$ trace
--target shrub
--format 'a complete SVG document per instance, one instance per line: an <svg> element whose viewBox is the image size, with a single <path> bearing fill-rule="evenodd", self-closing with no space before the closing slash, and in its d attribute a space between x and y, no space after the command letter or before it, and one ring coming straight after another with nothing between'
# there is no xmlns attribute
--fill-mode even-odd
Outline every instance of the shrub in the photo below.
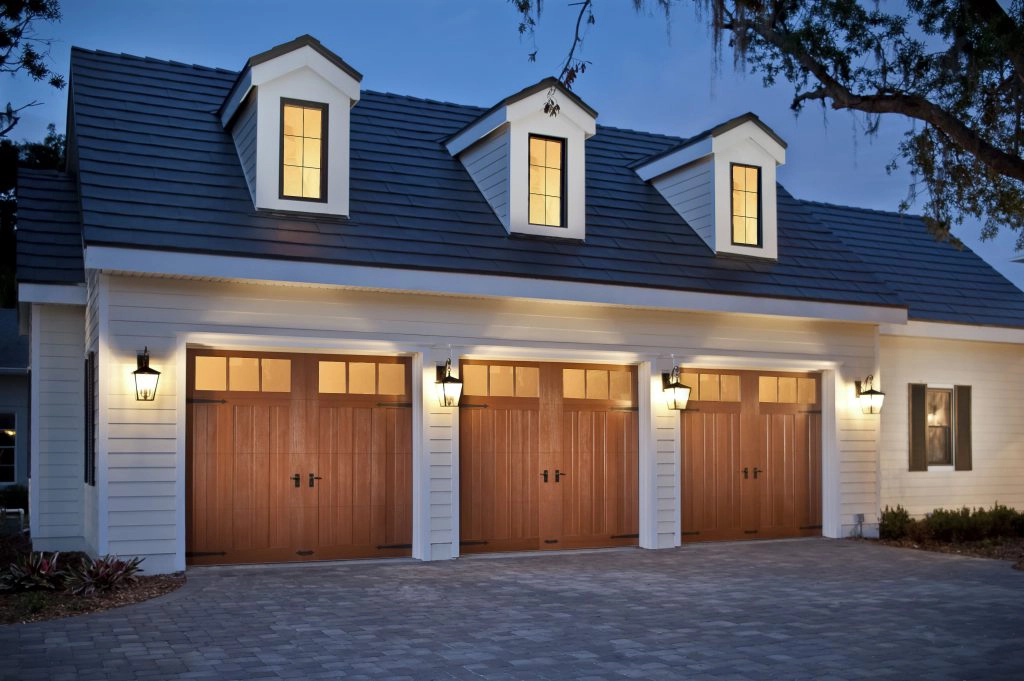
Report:
<svg viewBox="0 0 1024 681"><path fill-rule="evenodd" d="M901 539L907 536L910 524L913 522L908 512L900 504L893 510L888 506L882 511L879 526L879 535L881 539L889 539L896 540Z"/></svg>
<svg viewBox="0 0 1024 681"><path fill-rule="evenodd" d="M78 566L69 569L66 581L67 590L77 595L91 595L98 592L106 592L116 590L137 581L137 575L142 558L134 558L130 560L123 560L115 556L109 555L95 560L85 557Z"/></svg>
<svg viewBox="0 0 1024 681"><path fill-rule="evenodd" d="M0 574L0 589L12 591L47 590L54 590L62 588L67 574L60 566L59 553L47 554L40 552L32 552L18 558L7 566Z"/></svg>

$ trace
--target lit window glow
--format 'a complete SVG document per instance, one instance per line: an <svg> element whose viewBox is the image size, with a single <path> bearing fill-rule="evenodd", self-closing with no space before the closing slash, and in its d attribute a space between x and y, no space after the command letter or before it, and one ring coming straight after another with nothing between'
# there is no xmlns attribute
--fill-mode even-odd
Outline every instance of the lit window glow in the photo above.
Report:
<svg viewBox="0 0 1024 681"><path fill-rule="evenodd" d="M756 167L737 164L731 166L732 178L732 240L734 244L754 246L760 246L760 168Z"/></svg>
<svg viewBox="0 0 1024 681"><path fill-rule="evenodd" d="M283 197L313 199L322 199L323 133L324 111L320 106L305 106L293 104L283 104L282 177L281 189Z"/></svg>
<svg viewBox="0 0 1024 681"><path fill-rule="evenodd" d="M552 139L530 136L529 141L529 223L538 225L561 227L563 218L564 152L564 140Z"/></svg>

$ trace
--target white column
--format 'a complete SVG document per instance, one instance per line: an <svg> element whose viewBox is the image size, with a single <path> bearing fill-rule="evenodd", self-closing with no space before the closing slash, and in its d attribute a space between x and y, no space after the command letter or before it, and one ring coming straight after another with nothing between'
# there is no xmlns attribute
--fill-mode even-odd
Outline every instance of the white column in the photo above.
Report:
<svg viewBox="0 0 1024 681"><path fill-rule="evenodd" d="M413 511L413 557L423 560L441 560L458 557L458 407L441 407L435 393L436 367L448 358L447 346L427 348L417 354L413 364L414 375L419 377L419 387L414 385L414 432L420 435L414 439ZM458 357L452 356L453 366L457 372Z"/></svg>

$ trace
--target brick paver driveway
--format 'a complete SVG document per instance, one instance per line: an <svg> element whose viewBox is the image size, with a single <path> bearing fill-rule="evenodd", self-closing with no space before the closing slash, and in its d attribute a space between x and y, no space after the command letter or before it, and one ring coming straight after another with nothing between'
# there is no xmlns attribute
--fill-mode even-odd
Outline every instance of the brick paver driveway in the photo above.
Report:
<svg viewBox="0 0 1024 681"><path fill-rule="evenodd" d="M708 545L658 552L636 550L468 559L443 563L358 563L292 567L196 569L183 590L146 604L54 622L0 627L0 679L256 679L260 678L515 679L734 679L759 678L1024 679L1024 575L1001 562L924 553L842 541L804 541Z"/></svg>

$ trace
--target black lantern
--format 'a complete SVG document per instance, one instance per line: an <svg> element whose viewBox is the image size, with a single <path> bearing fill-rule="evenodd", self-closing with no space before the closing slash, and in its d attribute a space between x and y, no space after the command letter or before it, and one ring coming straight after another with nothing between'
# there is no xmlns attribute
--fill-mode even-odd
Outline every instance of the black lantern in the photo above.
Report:
<svg viewBox="0 0 1024 681"><path fill-rule="evenodd" d="M667 407L673 410L685 410L690 396L691 388L683 384L680 379L680 367L676 364L670 373L662 373L662 385Z"/></svg>
<svg viewBox="0 0 1024 681"><path fill-rule="evenodd" d="M437 371L436 392L440 406L445 407L454 407L458 406L461 396L463 387L463 383L461 379L452 375L452 363L450 357L444 365L439 365L436 367Z"/></svg>
<svg viewBox="0 0 1024 681"><path fill-rule="evenodd" d="M873 381L873 375L869 375L865 380L866 388L862 389L862 385L861 381L855 381L856 394L864 414L879 414L884 400L884 392L874 389L872 385Z"/></svg>
<svg viewBox="0 0 1024 681"><path fill-rule="evenodd" d="M135 379L137 400L140 401L153 401L155 399L160 372L154 369L149 366L149 360L148 347L147 346L142 354L137 355L137 368L133 373Z"/></svg>

